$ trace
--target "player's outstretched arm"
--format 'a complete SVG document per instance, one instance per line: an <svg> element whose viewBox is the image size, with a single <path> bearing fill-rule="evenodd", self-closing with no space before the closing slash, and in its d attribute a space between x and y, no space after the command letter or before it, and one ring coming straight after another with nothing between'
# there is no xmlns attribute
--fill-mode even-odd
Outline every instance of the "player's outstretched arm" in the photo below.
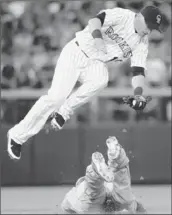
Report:
<svg viewBox="0 0 172 215"><path fill-rule="evenodd" d="M96 48L100 51L104 53L105 55L107 52L103 39L101 31L101 28L102 26L106 15L104 11L103 13L98 14L97 16L89 20L88 25L90 33L94 39Z"/></svg>
<svg viewBox="0 0 172 215"><path fill-rule="evenodd" d="M131 82L133 89L133 96L126 97L124 98L124 102L129 105L129 106L135 110L140 112L141 111L145 108L147 104L151 99L151 97L144 98L146 97L143 96L145 85L145 77L144 68L142 67L132 67L133 75Z"/></svg>
<svg viewBox="0 0 172 215"><path fill-rule="evenodd" d="M129 106L135 110L140 112L141 111L145 108L147 104L151 99L151 97L144 98L146 97L143 96L145 85L145 73L146 65L148 50L148 39L146 36L143 40L133 52L133 56L131 58L132 76L133 76L131 82L133 89L134 92L133 93L134 95L130 97L126 97L124 98L124 102L129 105Z"/></svg>

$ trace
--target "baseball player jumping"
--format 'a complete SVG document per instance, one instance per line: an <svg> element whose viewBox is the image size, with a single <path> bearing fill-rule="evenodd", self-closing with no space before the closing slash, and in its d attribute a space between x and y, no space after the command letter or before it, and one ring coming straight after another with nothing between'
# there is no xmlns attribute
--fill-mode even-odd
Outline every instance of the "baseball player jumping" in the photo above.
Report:
<svg viewBox="0 0 172 215"><path fill-rule="evenodd" d="M136 213L145 214L146 212L142 204L138 202L132 192L131 185L131 180L129 166L129 160L126 155L125 151L119 143L116 137L112 136L114 137L110 137L106 140L108 160L108 166L106 163L104 158L102 154L98 152L92 153L92 160L90 165L86 168L86 172L84 177L82 177L76 182L76 186L71 189L65 196L62 202L61 207L62 211L66 214L70 214L74 213L81 214L87 213L94 214L92 213L99 214L97 213L105 214L109 213L118 214L128 213L129 214L138 214Z"/></svg>
<svg viewBox="0 0 172 215"><path fill-rule="evenodd" d="M97 14L97 16L89 20L88 24L84 30L76 33L76 37L65 46L62 51L57 62L54 75L51 86L46 95L40 97L22 121L20 122L8 131L8 145L7 149L11 158L19 160L21 156L21 150L22 144L26 142L29 138L38 133L43 127L49 117L55 112L52 122L53 127L62 128L66 120L68 120L76 109L90 100L94 96L98 94L101 90L107 86L108 80L108 71L106 63L110 61L119 61L123 62L129 58L131 59L131 65L133 73L132 81L133 91L133 97L126 98L125 101L131 107L136 110L143 110L149 100L143 97L144 83L144 71L146 68L146 62L148 51L148 34L153 30L160 30L160 26L162 21L162 15L159 10L159 9L153 6L147 6L140 11L140 13L135 13L127 9L116 8L104 10ZM75 92L73 89L77 81L81 81L81 85Z"/></svg>

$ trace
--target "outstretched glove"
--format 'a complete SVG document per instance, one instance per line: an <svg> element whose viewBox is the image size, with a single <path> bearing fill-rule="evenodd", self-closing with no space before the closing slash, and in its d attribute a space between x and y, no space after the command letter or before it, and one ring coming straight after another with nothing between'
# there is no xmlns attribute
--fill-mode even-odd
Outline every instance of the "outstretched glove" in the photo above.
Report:
<svg viewBox="0 0 172 215"><path fill-rule="evenodd" d="M138 95L134 96L130 96L126 97L123 98L124 103L128 105L133 109L139 112L144 110L144 109L148 103L152 100L152 97L149 96L145 98L145 97Z"/></svg>

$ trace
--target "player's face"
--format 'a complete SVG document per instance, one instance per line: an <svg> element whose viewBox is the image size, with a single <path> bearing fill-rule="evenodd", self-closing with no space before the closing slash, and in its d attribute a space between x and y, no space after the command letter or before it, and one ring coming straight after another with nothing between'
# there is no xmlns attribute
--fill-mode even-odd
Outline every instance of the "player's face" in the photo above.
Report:
<svg viewBox="0 0 172 215"><path fill-rule="evenodd" d="M137 14L135 18L134 25L135 29L140 36L142 37L146 35L150 34L151 31L150 30L147 26L144 18L142 14L138 13L140 14Z"/></svg>

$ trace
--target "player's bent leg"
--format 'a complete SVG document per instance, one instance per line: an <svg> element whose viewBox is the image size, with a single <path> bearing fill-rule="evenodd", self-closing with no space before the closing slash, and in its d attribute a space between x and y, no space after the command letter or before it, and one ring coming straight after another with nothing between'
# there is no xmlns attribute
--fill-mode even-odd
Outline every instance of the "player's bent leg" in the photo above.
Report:
<svg viewBox="0 0 172 215"><path fill-rule="evenodd" d="M105 160L103 156L100 152L96 152L92 154L92 166L94 170L94 172L97 172L104 180L108 182L112 182L114 179L113 173L110 168L109 169L105 162Z"/></svg>
<svg viewBox="0 0 172 215"><path fill-rule="evenodd" d="M105 180L113 180L113 172L109 173L109 169L105 162L103 155L97 152L92 154L92 159L91 163L88 167L87 165L85 176L81 178L76 182L76 186L71 189L66 195L61 205L63 210L64 211L68 212L73 211L76 213L98 213L102 211L102 206L106 198L106 189L104 185ZM107 174L107 176L104 175Z"/></svg>
<svg viewBox="0 0 172 215"><path fill-rule="evenodd" d="M59 105L64 102L64 99L59 97L59 99L57 100L53 100L49 95L45 95L40 98L34 105L22 121L17 124L12 128L8 131L8 152L11 158L18 159L20 159L21 155L21 145L25 142L31 137L39 132L43 127L50 114L54 111L57 105L59 104Z"/></svg>
<svg viewBox="0 0 172 215"><path fill-rule="evenodd" d="M78 88L75 92L73 92L61 107L57 113L57 115L53 118L51 123L52 127L59 129L62 129L65 123L73 114L76 109L86 103L99 93L99 92L107 86L107 81L103 83L102 82L95 86L94 85L93 83L89 82L90 83L85 83Z"/></svg>
<svg viewBox="0 0 172 215"><path fill-rule="evenodd" d="M105 194L104 189L102 193L102 189L95 191L92 186L90 188L90 181L88 182L85 178L84 176L77 181L76 186L71 189L65 196L65 197L61 205L61 208L64 213L73 213L82 214L86 213L87 214L93 212L98 212L101 210L101 206L105 198ZM101 187L99 185L99 188L103 187L103 183ZM97 192L97 196L96 194Z"/></svg>
<svg viewBox="0 0 172 215"><path fill-rule="evenodd" d="M121 207L121 209L127 209L131 214L136 213L137 205L136 199L132 191L131 186L131 181L129 168L130 167L126 166L115 173L115 179L113 184L113 188L112 195L115 201L119 203Z"/></svg>
<svg viewBox="0 0 172 215"><path fill-rule="evenodd" d="M60 108L57 112L58 112L58 116L52 120L52 126L61 129L66 121L67 121L77 108L88 102L90 100L95 96L103 89L107 86L109 78L108 73L107 67L104 63L95 61L94 60L86 70L82 71L82 73L80 76L80 80L82 83L82 85L69 96L65 102Z"/></svg>
<svg viewBox="0 0 172 215"><path fill-rule="evenodd" d="M107 191L104 185L106 181L107 182L110 182L114 180L113 173L108 167L105 162L105 160L102 154L98 152L96 152L92 154L92 161L90 165L86 167L86 173L84 178L84 182L86 186L86 188L84 192L87 197L87 199L93 203L93 205L96 204L98 209L100 209L106 198L107 192Z"/></svg>
<svg viewBox="0 0 172 215"><path fill-rule="evenodd" d="M50 114L52 114L57 107L60 107L64 102L71 92L77 81L79 76L80 72L77 68L83 63L82 59L83 57L80 53L76 46L73 42L70 42L62 51L57 63L51 87L49 90L47 95L41 97L34 105L22 121L9 130L8 135L8 144L7 149L9 154L11 158L16 159L20 159L21 155L21 145L25 142L31 137L36 134L42 129Z"/></svg>
<svg viewBox="0 0 172 215"><path fill-rule="evenodd" d="M113 169L114 173L114 177L115 179L113 183L113 187L112 194L113 198L119 203L124 206L124 204L127 208L133 206L131 207L136 207L135 202L135 198L132 192L131 187L131 180L129 168L128 164L129 160L127 156L126 155L125 151L119 143L116 137L109 137L106 141L107 148L108 162L109 166Z"/></svg>
<svg viewBox="0 0 172 215"><path fill-rule="evenodd" d="M119 143L116 137L109 137L106 142L107 148L108 161L109 167L113 169L114 173L114 179L112 192L112 196L114 200L118 203L121 208L118 209L127 209L131 214L140 212L144 213L142 212L146 213L146 211L142 205L136 201L136 199L132 191L131 184L131 179L129 165L128 166L129 160L125 151Z"/></svg>

